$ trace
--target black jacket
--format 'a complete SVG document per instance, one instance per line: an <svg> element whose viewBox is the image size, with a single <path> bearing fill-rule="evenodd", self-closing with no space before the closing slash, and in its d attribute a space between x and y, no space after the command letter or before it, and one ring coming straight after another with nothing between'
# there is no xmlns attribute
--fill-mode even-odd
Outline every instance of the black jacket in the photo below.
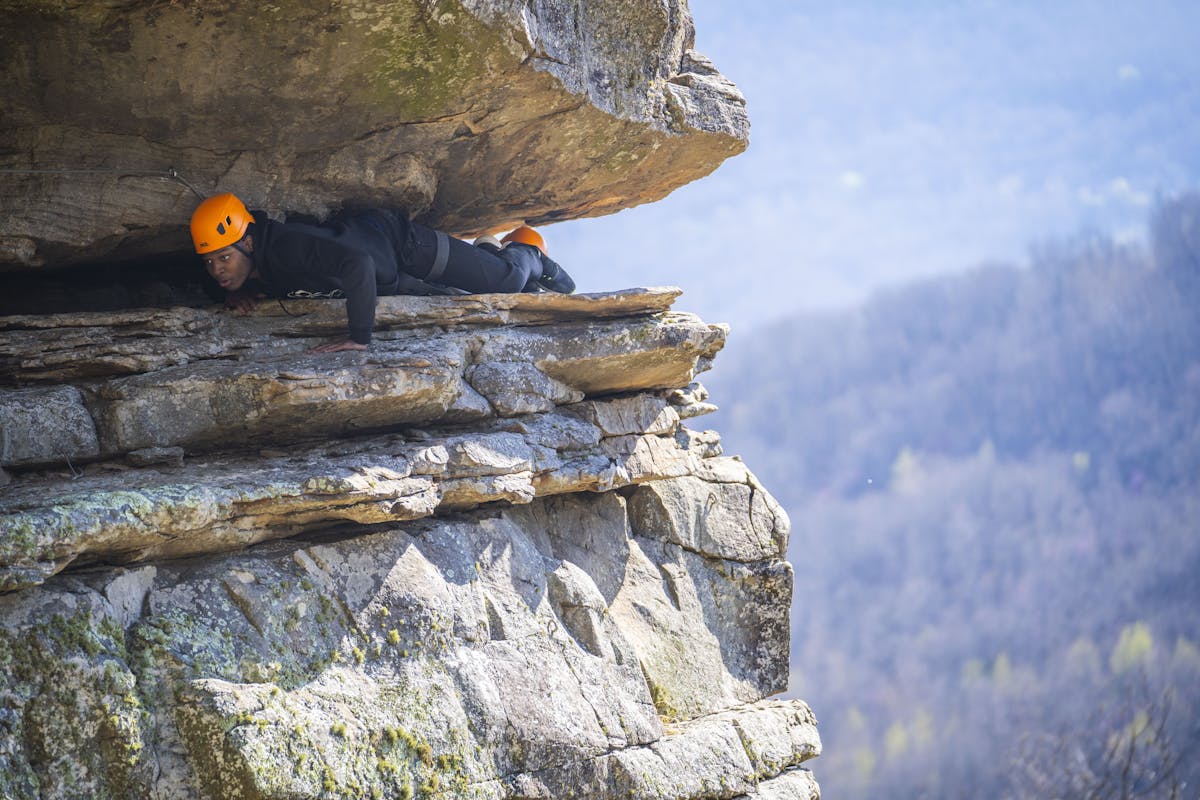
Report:
<svg viewBox="0 0 1200 800"><path fill-rule="evenodd" d="M412 249L412 226L403 214L389 211L371 210L317 224L272 221L263 212L255 212L253 264L268 291L274 297L345 297L350 336L355 342L366 344L370 342L374 324L376 296L396 294L441 294L447 290L406 275L400 263Z"/></svg>

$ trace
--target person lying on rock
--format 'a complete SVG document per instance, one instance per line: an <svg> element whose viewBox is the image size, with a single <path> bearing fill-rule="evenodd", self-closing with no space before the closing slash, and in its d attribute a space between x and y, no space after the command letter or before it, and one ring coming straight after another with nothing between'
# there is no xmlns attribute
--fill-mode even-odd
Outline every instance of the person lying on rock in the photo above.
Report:
<svg viewBox="0 0 1200 800"><path fill-rule="evenodd" d="M204 200L192 215L190 235L208 273L226 293L226 306L247 313L264 296L283 298L345 297L349 333L315 347L308 352L321 353L366 349L372 337L377 295L548 292L571 293L576 286L566 272L546 255L541 235L523 225L499 241L485 236L471 244L409 220L403 211L375 208L350 213L321 224L271 221L263 212L251 213L237 196L226 192Z"/></svg>

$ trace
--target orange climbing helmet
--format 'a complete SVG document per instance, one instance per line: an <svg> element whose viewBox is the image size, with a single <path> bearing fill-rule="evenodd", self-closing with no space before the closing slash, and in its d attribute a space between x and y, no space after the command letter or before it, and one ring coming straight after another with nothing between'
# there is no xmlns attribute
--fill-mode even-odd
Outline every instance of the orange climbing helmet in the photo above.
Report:
<svg viewBox="0 0 1200 800"><path fill-rule="evenodd" d="M241 242L254 218L239 198L231 193L223 193L207 198L197 207L192 216L190 226L196 253L203 254L215 251Z"/></svg>
<svg viewBox="0 0 1200 800"><path fill-rule="evenodd" d="M526 225L521 225L506 235L501 240L502 243L507 244L511 242L517 242L535 246L544 254L546 254L546 247L543 237L534 229Z"/></svg>

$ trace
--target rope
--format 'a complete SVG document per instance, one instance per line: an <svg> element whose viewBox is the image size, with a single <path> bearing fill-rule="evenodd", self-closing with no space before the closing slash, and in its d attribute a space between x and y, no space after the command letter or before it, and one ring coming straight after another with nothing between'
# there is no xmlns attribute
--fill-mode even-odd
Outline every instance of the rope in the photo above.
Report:
<svg viewBox="0 0 1200 800"><path fill-rule="evenodd" d="M68 168L50 169L24 169L0 168L0 173L15 174L57 174L61 175L78 174L116 174L122 177L150 177L174 181L189 189L203 201L207 197L173 167L163 170L149 170L114 168L99 168L77 169Z"/></svg>

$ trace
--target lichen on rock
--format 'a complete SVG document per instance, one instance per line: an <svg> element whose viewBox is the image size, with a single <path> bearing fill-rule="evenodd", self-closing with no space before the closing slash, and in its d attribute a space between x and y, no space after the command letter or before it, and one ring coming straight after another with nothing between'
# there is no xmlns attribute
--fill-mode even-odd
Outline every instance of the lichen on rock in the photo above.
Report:
<svg viewBox="0 0 1200 800"><path fill-rule="evenodd" d="M475 316L441 298L397 300L411 310L386 323L374 354L331 359L324 368L300 353L309 337L281 339L268 312L238 321L238 333L264 341L270 361L211 361L222 340L195 343L171 366L69 368L69 383L55 385L36 359L14 379L47 388L0 391L21 426L54 420L56 405L26 402L30 390L71 401L101 444L77 463L74 439L59 436L37 458L8 460L12 481L0 498L0 660L2 793L15 797L243 797L716 798L740 794L812 798L818 790L800 764L820 751L813 717L801 701L764 701L787 687L791 568L782 558L787 518L741 461L721 456L717 435L684 427L707 404L695 377L724 341L725 329L668 311L651 291L586 298L533 297ZM381 385L372 375L379 369L416 369L446 388L432 404L395 379ZM469 383L485 404L465 417L453 395ZM391 416L359 410L377 401L397 404ZM238 408L246 380L258 381L251 404ZM179 400L209 412L183 416ZM135 319L125 312L109 321L117 329ZM200 329L219 332L228 320L216 319ZM289 388L264 390L265 375Z"/></svg>

